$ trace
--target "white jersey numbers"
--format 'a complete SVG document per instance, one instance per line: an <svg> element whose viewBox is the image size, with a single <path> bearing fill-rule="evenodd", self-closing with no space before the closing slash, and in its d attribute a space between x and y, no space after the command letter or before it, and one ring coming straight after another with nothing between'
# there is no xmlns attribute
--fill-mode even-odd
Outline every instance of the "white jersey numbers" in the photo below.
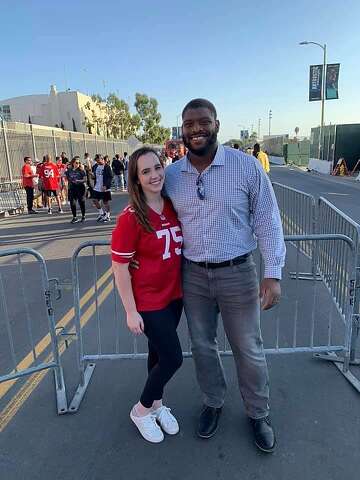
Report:
<svg viewBox="0 0 360 480"><path fill-rule="evenodd" d="M44 171L44 176L47 178L54 178L55 176L54 171L55 170L51 169L44 168L43 173Z"/></svg>
<svg viewBox="0 0 360 480"><path fill-rule="evenodd" d="M171 237L175 243L180 244L180 247L175 247L174 251L176 255L181 255L181 246L183 239L181 234L181 230L179 226L175 226L168 229L163 229L155 232L159 240L163 237L165 237L164 253L162 257L164 261L165 260L171 257L170 247L171 241Z"/></svg>

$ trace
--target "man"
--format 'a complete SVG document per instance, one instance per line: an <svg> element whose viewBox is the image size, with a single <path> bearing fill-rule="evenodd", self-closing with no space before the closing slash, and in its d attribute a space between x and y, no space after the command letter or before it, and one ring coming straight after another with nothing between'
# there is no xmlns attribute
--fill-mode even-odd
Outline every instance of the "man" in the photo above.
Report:
<svg viewBox="0 0 360 480"><path fill-rule="evenodd" d="M112 168L114 176L115 190L119 190L124 191L124 175L125 169L124 164L120 158L120 154L116 154L113 160L112 161Z"/></svg>
<svg viewBox="0 0 360 480"><path fill-rule="evenodd" d="M96 162L92 169L92 176L94 180L94 186L91 192L91 197L93 200L93 205L97 208L98 212L97 222L110 222L110 208L111 194L112 172L111 168L105 161L102 155L97 154L95 158Z"/></svg>
<svg viewBox="0 0 360 480"><path fill-rule="evenodd" d="M128 174L128 165L129 161L128 154L127 152L124 152L124 155L122 160L124 165L125 172L124 173L125 179L124 177L125 183L125 188L127 188Z"/></svg>
<svg viewBox="0 0 360 480"><path fill-rule="evenodd" d="M183 285L185 313L187 317L197 377L204 399L204 407L200 416L197 434L202 438L210 438L216 431L225 396L226 386L223 368L218 354L216 337L218 314L220 310L225 331L232 349L237 370L239 385L247 413L253 428L257 447L266 452L273 452L275 445L275 435L269 419L269 384L267 367L260 330L260 308L267 310L279 302L281 291L279 282L285 255L285 246L277 203L270 183L256 159L236 150L218 144L217 137L220 125L214 105L207 100L197 99L187 103L182 113L182 128L184 144L188 149L188 155L166 169L166 190L174 205L181 223L184 240ZM265 263L265 273L259 289L255 267L251 254L256 248L256 237Z"/></svg>
<svg viewBox="0 0 360 480"><path fill-rule="evenodd" d="M33 209L34 195L34 179L37 178L37 174L33 172L32 165L32 161L31 157L27 156L24 159L24 164L22 168L22 183L24 188L26 192L27 202L28 214L37 214L38 212Z"/></svg>
<svg viewBox="0 0 360 480"><path fill-rule="evenodd" d="M60 174L57 165L53 163L51 155L44 155L44 163L42 168L40 172L43 187L45 194L46 203L48 208L48 214L52 215L52 197L55 197L58 207L59 213L63 214L59 192L59 184Z"/></svg>
<svg viewBox="0 0 360 480"><path fill-rule="evenodd" d="M64 165L65 165L69 163L69 161L66 155L66 152L62 152L61 155L61 160Z"/></svg>
<svg viewBox="0 0 360 480"><path fill-rule="evenodd" d="M253 151L253 155L258 159L264 170L267 174L270 170L270 166L268 157L266 153L262 151L261 151L259 143L256 143L254 146Z"/></svg>
<svg viewBox="0 0 360 480"><path fill-rule="evenodd" d="M90 154L86 152L84 155L84 164L85 168L87 168L91 170L93 166L95 163L91 158Z"/></svg>

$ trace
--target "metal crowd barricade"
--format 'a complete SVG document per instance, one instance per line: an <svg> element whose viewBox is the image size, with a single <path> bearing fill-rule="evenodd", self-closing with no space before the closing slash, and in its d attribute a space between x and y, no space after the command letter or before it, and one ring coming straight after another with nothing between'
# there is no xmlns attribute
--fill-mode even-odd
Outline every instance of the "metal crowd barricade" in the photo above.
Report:
<svg viewBox="0 0 360 480"><path fill-rule="evenodd" d="M287 186L274 182L273 186L279 208L283 229L285 235L307 235L317 233L316 226L316 203L315 198L311 195ZM303 253L313 259L314 253L314 243L308 241L298 245ZM311 273L301 272L301 278L305 280L313 278L315 267L313 260L311 268Z"/></svg>
<svg viewBox="0 0 360 480"><path fill-rule="evenodd" d="M282 302L272 310L262 313L267 317L263 324L264 348L267 354L310 353L324 353L334 360L342 361L341 371L348 377L354 297L355 271L354 264L355 252L352 240L344 235L294 235L285 237L288 246L287 261L282 284L283 294ZM135 359L147 358L146 341L143 336L135 337L130 334L126 326L124 311L116 290L111 270L109 250L109 242L100 240L81 244L74 253L72 259L72 273L77 341L77 353L79 373L79 385L69 407L69 413L77 412L95 368L95 362L102 360ZM340 244L342 253L338 258L334 258L328 268L333 273L332 280L334 284L341 282L341 289L333 289L329 283L324 281L324 274L320 271L316 270L323 281L314 280L300 283L300 269L309 268L311 260L302 251L305 242ZM83 313L80 303L80 275L83 271L82 282L91 283L95 291L95 302ZM186 357L191 356L191 347L185 326L185 322L181 322L179 332L180 341L186 347L182 354ZM220 322L220 331L218 337L220 354L224 356L233 355ZM295 271L294 280L290 275L290 271ZM92 273L88 270L92 264ZM101 280L105 275L106 281Z"/></svg>
<svg viewBox="0 0 360 480"><path fill-rule="evenodd" d="M26 194L22 186L20 181L10 181L8 182L4 182L0 184L0 212L12 214L21 213L23 212L26 204Z"/></svg>
<svg viewBox="0 0 360 480"><path fill-rule="evenodd" d="M360 334L360 225L336 207L325 198L320 197L318 203L318 233L325 234L330 232L335 233L341 233L351 238L354 243L356 254L354 262L356 268L356 274L355 293L353 323L351 344L350 353L350 365L360 365L360 358L356 357ZM330 285L332 278L332 274L325 269L329 258L334 256L337 257L343 254L337 245L337 249L323 248L318 251L319 259L319 266L323 273L325 281ZM338 286L332 288L337 288L339 295L341 290ZM357 388L357 382L354 386Z"/></svg>
<svg viewBox="0 0 360 480"><path fill-rule="evenodd" d="M66 391L61 363L54 318L53 301L56 291L56 283L54 279L49 279L45 261L41 254L30 248L15 248L11 249L0 250L0 327L6 334L8 342L3 341L2 362L2 367L8 372L0 375L0 382L13 381L25 376L48 369L52 369L54 373L56 400L58 414L63 414L67 412L67 404ZM36 344L37 337L43 337L41 350ZM31 351L21 360L23 352ZM32 290L30 285L36 285L36 289ZM28 298L30 289L32 297ZM27 261L23 261L24 255Z"/></svg>

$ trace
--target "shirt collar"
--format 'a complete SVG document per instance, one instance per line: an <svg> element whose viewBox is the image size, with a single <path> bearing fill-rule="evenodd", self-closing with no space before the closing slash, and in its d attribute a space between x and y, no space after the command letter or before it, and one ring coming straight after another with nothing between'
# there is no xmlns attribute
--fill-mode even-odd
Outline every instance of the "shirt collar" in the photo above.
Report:
<svg viewBox="0 0 360 480"><path fill-rule="evenodd" d="M224 165L225 163L225 150L223 146L219 144L214 159L210 165L210 166L219 165ZM180 160L181 164L181 171L183 172L194 173L195 169L186 155Z"/></svg>

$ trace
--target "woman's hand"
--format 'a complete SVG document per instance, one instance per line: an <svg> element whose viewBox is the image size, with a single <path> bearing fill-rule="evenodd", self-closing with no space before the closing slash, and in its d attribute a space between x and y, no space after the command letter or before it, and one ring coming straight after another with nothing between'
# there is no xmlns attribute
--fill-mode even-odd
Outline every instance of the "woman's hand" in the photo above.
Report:
<svg viewBox="0 0 360 480"><path fill-rule="evenodd" d="M138 335L142 334L144 331L144 325L143 320L141 316L137 311L131 313L127 313L127 325L129 329L133 334Z"/></svg>

